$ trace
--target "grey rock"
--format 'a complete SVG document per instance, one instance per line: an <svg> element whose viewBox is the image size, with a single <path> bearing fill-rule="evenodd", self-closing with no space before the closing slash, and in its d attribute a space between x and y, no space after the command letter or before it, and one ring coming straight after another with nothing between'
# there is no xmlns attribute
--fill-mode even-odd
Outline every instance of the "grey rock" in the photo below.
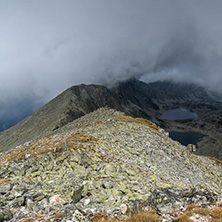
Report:
<svg viewBox="0 0 222 222"><path fill-rule="evenodd" d="M0 221L10 221L8 220L12 219L13 216L10 210L1 210L0 213Z"/></svg>
<svg viewBox="0 0 222 222"><path fill-rule="evenodd" d="M115 113L114 117L120 115L110 110L106 113L103 108L70 124L64 131L38 140L28 146L21 146L18 151L14 149L13 154L18 155L20 151L25 152L43 152L36 157L19 159L14 163L8 164L7 168L0 168L6 182L0 188L1 208L13 210L13 220L17 222L21 218L35 217L36 214L40 214L47 218L52 217L57 213L62 213L65 219L73 221L87 221L89 216L105 211L107 215L127 215L141 207L154 208L159 214L186 206L191 203L197 203L202 206L215 202L221 195L222 185L221 181L222 175L221 166L215 160L204 157L200 157L190 153L185 147L164 136L154 128L144 125L136 119L129 117L113 118L110 113ZM18 170L21 165L26 169L19 177L11 172ZM108 116L113 121L93 121ZM58 146L59 152L53 149ZM7 155L11 156L10 151ZM51 200L53 196L55 201Z"/></svg>
<svg viewBox="0 0 222 222"><path fill-rule="evenodd" d="M72 198L73 202L76 203L82 198L82 193L84 186L83 185L78 187L74 190L73 189Z"/></svg>

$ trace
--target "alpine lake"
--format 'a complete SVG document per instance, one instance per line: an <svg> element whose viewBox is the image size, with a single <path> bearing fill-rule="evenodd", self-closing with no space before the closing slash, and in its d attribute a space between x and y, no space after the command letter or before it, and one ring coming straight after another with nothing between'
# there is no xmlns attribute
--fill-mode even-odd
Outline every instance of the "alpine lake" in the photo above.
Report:
<svg viewBox="0 0 222 222"><path fill-rule="evenodd" d="M197 144L202 138L206 136L206 135L192 131L185 132L171 131L169 133L169 137L179 142L183 145L187 146L189 144L193 144L197 146ZM181 108L177 108L179 109L175 109L164 111L160 117L161 120L169 120L173 121L178 120L183 120L196 119L198 118L197 114L188 110Z"/></svg>

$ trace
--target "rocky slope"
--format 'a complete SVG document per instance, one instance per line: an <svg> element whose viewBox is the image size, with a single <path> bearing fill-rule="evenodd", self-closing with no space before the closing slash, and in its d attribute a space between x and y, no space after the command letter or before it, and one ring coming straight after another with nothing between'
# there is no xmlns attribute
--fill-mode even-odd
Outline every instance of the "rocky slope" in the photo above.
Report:
<svg viewBox="0 0 222 222"><path fill-rule="evenodd" d="M116 111L103 108L75 120L58 129L56 133L40 139L31 141L17 147L17 148L0 155L0 221L7 220L16 221L88 221L91 216L100 213L120 215L125 218L138 208L152 208L159 213L160 218L171 221L171 216L167 213L173 210L183 212L188 204L194 203L205 206L210 203L221 201L222 195L222 165L220 161L210 158L198 156L189 152L187 148L170 139L164 131L151 122L143 119L130 117Z"/></svg>
<svg viewBox="0 0 222 222"><path fill-rule="evenodd" d="M133 104L129 101L121 98L110 90L104 86L96 85L83 85L74 86L66 90L44 106L24 120L12 127L0 133L0 151L5 151L23 143L28 140L39 138L46 135L50 134L73 120L78 118L99 108L104 107L108 107L123 111L129 115L133 115L147 117L140 108Z"/></svg>
<svg viewBox="0 0 222 222"><path fill-rule="evenodd" d="M116 86L110 89L104 86L94 85L85 85L73 86L62 93L50 102L33 114L15 126L5 131L0 133L0 151L5 151L13 148L18 145L22 144L28 140L35 139L60 131L61 128L74 120L101 107L108 107L116 109L134 117L141 117L152 121L163 128L168 131L195 131L207 135L203 140L198 143L198 148L196 153L200 155L211 156L222 160L222 103L218 94L214 93L210 93L203 88L192 84L187 84L168 82L157 82L148 84L135 79L131 79L120 83ZM182 121L170 121L158 119L163 111L177 108L182 108L193 111L198 115L198 119Z"/></svg>
<svg viewBox="0 0 222 222"><path fill-rule="evenodd" d="M168 131L178 131L183 132L192 131L208 135L198 143L198 148L196 153L200 155L211 156L222 160L222 111L221 94L211 92L195 84L177 83L169 81L162 82L146 83L133 79L128 80L128 81L120 83L112 90L122 98L127 99L141 108L149 116L148 119L153 121ZM183 108L195 112L198 116L198 118L194 120L172 121L158 119L164 111L179 108Z"/></svg>
<svg viewBox="0 0 222 222"><path fill-rule="evenodd" d="M69 122L97 109L97 108L108 105L114 107L118 107L117 101L112 94L106 87L100 86L90 85L86 87L84 84L79 86L75 86L68 89L59 95L43 107L27 118L13 127L5 131L0 134L0 150L6 150L15 146L23 143L28 140L34 139L51 133L58 128L64 125Z"/></svg>

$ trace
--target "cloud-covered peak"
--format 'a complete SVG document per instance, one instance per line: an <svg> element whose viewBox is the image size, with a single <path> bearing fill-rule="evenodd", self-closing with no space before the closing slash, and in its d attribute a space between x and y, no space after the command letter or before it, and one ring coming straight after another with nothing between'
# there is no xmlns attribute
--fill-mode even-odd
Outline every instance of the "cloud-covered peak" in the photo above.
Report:
<svg viewBox="0 0 222 222"><path fill-rule="evenodd" d="M29 1L22 0L18 2L0 1L0 77L2 85L0 91L0 101L13 100L29 97L47 101L69 86L81 83L100 83L109 85L117 81L133 77L140 78L146 81L152 81L162 79L173 79L177 81L188 81L202 84L215 89L219 89L222 82L222 67L221 63L222 53L222 30L221 26L222 16L222 4L220 0L210 1L204 0L190 1L181 1L169 0L165 1L141 0L104 1L100 0L72 1L47 0Z"/></svg>

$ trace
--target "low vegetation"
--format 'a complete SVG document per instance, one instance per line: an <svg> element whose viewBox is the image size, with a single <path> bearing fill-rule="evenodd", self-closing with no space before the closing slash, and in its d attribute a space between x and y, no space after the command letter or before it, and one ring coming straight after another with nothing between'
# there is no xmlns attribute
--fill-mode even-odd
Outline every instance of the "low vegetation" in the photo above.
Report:
<svg viewBox="0 0 222 222"><path fill-rule="evenodd" d="M199 217L199 221L219 222L222 222L222 203L221 203L217 205L219 206L215 206L201 207L193 205L193 204L188 206L186 209L186 212L173 221L175 222L193 222L194 220L191 218L195 218L198 219Z"/></svg>
<svg viewBox="0 0 222 222"><path fill-rule="evenodd" d="M120 217L116 217L116 218L111 216L107 217L103 215L99 215L95 216L92 220L94 222L119 222L123 221L128 222L158 222L162 221L158 218L159 216L155 212L151 211L144 211L146 212L142 212L132 215L132 217L125 219L124 219Z"/></svg>
<svg viewBox="0 0 222 222"><path fill-rule="evenodd" d="M160 128L155 125L155 124L148 120L141 118L133 118L129 116L123 116L121 117L117 117L113 118L113 120L117 120L125 122L132 122L139 123L154 129L158 130Z"/></svg>
<svg viewBox="0 0 222 222"><path fill-rule="evenodd" d="M77 144L80 143L84 143L92 141L96 141L97 139L83 132L77 132L67 135L65 139L62 138L58 136L58 137L52 135L50 139L49 137L36 141L32 142L28 142L27 145L24 145L10 151L9 152L0 154L0 164L4 165L9 162L16 161L22 158L29 156L38 157L42 155L46 154L50 152L53 153L58 156L59 154L60 156L63 151L65 151L65 148L76 149L83 148L82 144ZM0 186L2 182L0 182Z"/></svg>
<svg viewBox="0 0 222 222"><path fill-rule="evenodd" d="M109 216L107 217L103 215L96 215L92 220L92 222L145 222L158 222L163 221L159 218L163 217L167 217L166 215L170 215L173 222L193 222L199 220L199 221L216 222L222 222L222 203L221 203L217 206L199 207L199 206L192 204L187 206L185 213L184 213L179 216L179 212L169 212L165 215L162 215L161 217L153 211L149 211L141 212L134 214L129 218L117 217ZM193 219L196 218L195 220Z"/></svg>
<svg viewBox="0 0 222 222"><path fill-rule="evenodd" d="M215 161L216 164L221 165L222 165L222 161L218 159L213 157L207 156L207 158L208 158Z"/></svg>

